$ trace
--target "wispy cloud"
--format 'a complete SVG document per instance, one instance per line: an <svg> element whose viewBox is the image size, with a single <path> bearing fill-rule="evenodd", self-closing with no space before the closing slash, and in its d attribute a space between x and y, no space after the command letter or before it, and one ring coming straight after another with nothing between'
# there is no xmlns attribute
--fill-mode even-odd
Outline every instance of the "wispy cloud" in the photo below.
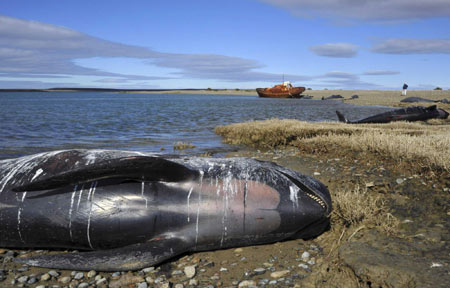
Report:
<svg viewBox="0 0 450 288"><path fill-rule="evenodd" d="M360 20L393 20L404 19L408 20L429 18L444 17L450 16L450 1L446 0L429 0L423 1L401 0L325 0L319 1L315 0L259 0L287 10L296 16L303 17L345 18Z"/></svg>
<svg viewBox="0 0 450 288"><path fill-rule="evenodd" d="M81 33L70 29L38 22L0 16L0 73L9 77L17 77L24 78L24 75L30 75L46 77L50 75L63 75L67 77L74 75L107 77L102 80L96 80L105 83L113 83L110 81L141 80L155 80L175 78L197 78L239 82L256 81L280 81L281 74L261 72L257 70L265 66L254 60L237 57L213 54L183 54L159 52L148 48L108 41ZM149 65L167 68L171 68L175 71L167 75L130 75L114 73L98 69L88 68L77 64L74 60L81 59L97 58L132 58L141 60ZM301 81L310 78L302 75L288 75L292 81Z"/></svg>
<svg viewBox="0 0 450 288"><path fill-rule="evenodd" d="M376 44L374 46L371 50L376 53L393 54L438 54L436 53L445 54L450 54L450 39L386 39L388 40L383 40Z"/></svg>
<svg viewBox="0 0 450 288"><path fill-rule="evenodd" d="M364 72L363 75L375 76L392 75L396 75L401 73L399 71L387 70L369 70Z"/></svg>
<svg viewBox="0 0 450 288"><path fill-rule="evenodd" d="M320 56L340 58L348 58L355 57L357 54L357 46L349 43L328 43L326 44L314 46L309 47L309 49L317 55Z"/></svg>

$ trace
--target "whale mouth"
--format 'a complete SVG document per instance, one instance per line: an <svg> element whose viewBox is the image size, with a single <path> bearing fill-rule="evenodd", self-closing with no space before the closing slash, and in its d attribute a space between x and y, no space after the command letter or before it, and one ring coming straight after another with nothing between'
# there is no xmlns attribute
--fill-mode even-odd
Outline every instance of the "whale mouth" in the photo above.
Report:
<svg viewBox="0 0 450 288"><path fill-rule="evenodd" d="M281 175L282 174L290 180L296 185L304 192L306 193L306 195L320 205L326 212L326 216L328 216L331 212L331 203L329 199L326 199L327 197L329 198L329 193L328 191L324 192L305 184L288 174L280 171Z"/></svg>

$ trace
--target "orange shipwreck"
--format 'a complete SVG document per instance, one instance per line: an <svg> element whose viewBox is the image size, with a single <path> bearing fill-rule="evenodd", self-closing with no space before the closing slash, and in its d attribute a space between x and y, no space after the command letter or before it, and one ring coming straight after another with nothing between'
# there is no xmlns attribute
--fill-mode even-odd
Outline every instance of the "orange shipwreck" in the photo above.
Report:
<svg viewBox="0 0 450 288"><path fill-rule="evenodd" d="M288 81L286 81L281 84L275 86L271 88L257 88L256 90L259 96L259 97L270 98L299 98L303 97L300 95L304 90L305 92L305 87L293 87L291 83Z"/></svg>

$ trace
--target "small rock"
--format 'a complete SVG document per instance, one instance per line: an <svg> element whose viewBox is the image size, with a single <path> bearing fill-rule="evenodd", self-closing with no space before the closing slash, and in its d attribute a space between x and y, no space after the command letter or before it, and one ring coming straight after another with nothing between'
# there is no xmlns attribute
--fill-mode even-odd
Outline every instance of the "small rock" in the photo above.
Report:
<svg viewBox="0 0 450 288"><path fill-rule="evenodd" d="M147 267L149 268L144 268L142 271L145 273L150 273L154 272L155 268L153 267Z"/></svg>
<svg viewBox="0 0 450 288"><path fill-rule="evenodd" d="M184 272L187 278L188 277L190 279L194 277L196 273L196 266L194 265L190 265L192 266L187 266L184 268Z"/></svg>
<svg viewBox="0 0 450 288"><path fill-rule="evenodd" d="M145 280L147 283L152 284L154 283L154 279L151 277L146 277Z"/></svg>
<svg viewBox="0 0 450 288"><path fill-rule="evenodd" d="M54 270L51 270L47 273L51 276L57 278L60 274Z"/></svg>
<svg viewBox="0 0 450 288"><path fill-rule="evenodd" d="M36 277L30 277L28 281L27 280L27 284L31 284L29 285L36 283L38 281Z"/></svg>
<svg viewBox="0 0 450 288"><path fill-rule="evenodd" d="M22 276L17 279L18 282L21 283L26 283L28 280L28 276L24 275L26 276Z"/></svg>
<svg viewBox="0 0 450 288"><path fill-rule="evenodd" d="M7 250L3 249L0 249L0 254L5 254Z"/></svg>
<svg viewBox="0 0 450 288"><path fill-rule="evenodd" d="M256 282L252 280L243 280L245 281L241 281L238 285L238 287L252 287L256 286Z"/></svg>
<svg viewBox="0 0 450 288"><path fill-rule="evenodd" d="M322 174L319 172L314 172L313 174L314 176L318 176Z"/></svg>
<svg viewBox="0 0 450 288"><path fill-rule="evenodd" d="M180 275L183 274L183 271L179 270L176 270L172 271L171 275L174 276Z"/></svg>
<svg viewBox="0 0 450 288"><path fill-rule="evenodd" d="M46 288L46 286L44 285L39 285L34 288Z"/></svg>
<svg viewBox="0 0 450 288"><path fill-rule="evenodd" d="M223 267L221 267L219 271L222 272L228 272L228 269Z"/></svg>
<svg viewBox="0 0 450 288"><path fill-rule="evenodd" d="M280 278L290 273L290 271L288 270L284 270L280 271L273 272L269 275L273 278Z"/></svg>
<svg viewBox="0 0 450 288"><path fill-rule="evenodd" d="M87 275L88 278L91 278L97 275L97 272L94 270L92 270L88 272Z"/></svg>
<svg viewBox="0 0 450 288"><path fill-rule="evenodd" d="M80 283L77 287L78 288L86 288L90 285L88 283L82 282L84 283Z"/></svg>
<svg viewBox="0 0 450 288"><path fill-rule="evenodd" d="M70 282L71 281L71 277L67 276L63 277L59 279L58 278L58 282L60 282L64 284L66 284Z"/></svg>
<svg viewBox="0 0 450 288"><path fill-rule="evenodd" d="M180 283L179 283L175 285L174 288L184 288L184 285Z"/></svg>
<svg viewBox="0 0 450 288"><path fill-rule="evenodd" d="M98 286L102 284L106 284L107 280L106 278L102 278L96 281L96 285Z"/></svg>
<svg viewBox="0 0 450 288"><path fill-rule="evenodd" d="M276 285L277 283L277 281L275 280L271 280L270 282L269 280L269 285Z"/></svg>
<svg viewBox="0 0 450 288"><path fill-rule="evenodd" d="M243 251L243 249L242 248L238 248L233 251L236 253L242 253Z"/></svg>
<svg viewBox="0 0 450 288"><path fill-rule="evenodd" d="M404 181L405 180L401 178L397 178L399 179L396 179L396 183L398 184L402 184Z"/></svg>
<svg viewBox="0 0 450 288"><path fill-rule="evenodd" d="M312 259L307 262L309 265L315 265L315 261Z"/></svg>
<svg viewBox="0 0 450 288"><path fill-rule="evenodd" d="M297 266L304 269L308 269L309 267L309 266L303 263L302 263Z"/></svg>
<svg viewBox="0 0 450 288"><path fill-rule="evenodd" d="M47 281L51 279L51 275L50 277L49 273L46 273L44 274L40 277L41 282L42 281Z"/></svg>
<svg viewBox="0 0 450 288"><path fill-rule="evenodd" d="M148 288L148 284L146 282L142 282L138 284L137 287L138 288Z"/></svg>
<svg viewBox="0 0 450 288"><path fill-rule="evenodd" d="M84 278L84 273L80 272L79 272L75 274L74 278L75 280L79 280L83 278Z"/></svg>
<svg viewBox="0 0 450 288"><path fill-rule="evenodd" d="M264 268L257 268L253 270L256 276L257 275L261 275L265 273L266 271L266 269Z"/></svg>
<svg viewBox="0 0 450 288"><path fill-rule="evenodd" d="M306 251L304 252L303 252L301 256L302 260L306 262L310 257L310 253Z"/></svg>
<svg viewBox="0 0 450 288"><path fill-rule="evenodd" d="M199 283L197 279L191 279L189 282L189 286L198 286L198 282Z"/></svg>

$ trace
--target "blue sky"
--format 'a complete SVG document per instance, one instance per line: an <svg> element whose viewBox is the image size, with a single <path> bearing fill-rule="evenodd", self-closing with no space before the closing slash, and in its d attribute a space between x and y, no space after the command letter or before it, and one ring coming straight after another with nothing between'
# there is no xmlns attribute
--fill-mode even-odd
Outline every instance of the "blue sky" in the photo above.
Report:
<svg viewBox="0 0 450 288"><path fill-rule="evenodd" d="M211 0L119 1L47 0L31 1L13 0L0 3L0 88L90 87L151 89L198 88L251 88L271 86L280 82L283 76L296 85L320 89L399 89L405 81L413 89L450 88L450 0L238 0L217 1Z"/></svg>

